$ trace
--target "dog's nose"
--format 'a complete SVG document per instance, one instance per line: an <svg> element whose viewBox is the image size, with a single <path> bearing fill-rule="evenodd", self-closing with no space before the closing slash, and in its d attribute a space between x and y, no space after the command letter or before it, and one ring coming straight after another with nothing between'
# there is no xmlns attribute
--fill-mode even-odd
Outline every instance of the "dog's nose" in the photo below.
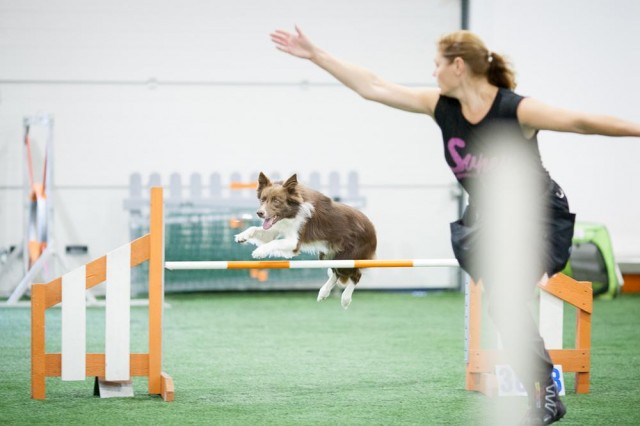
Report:
<svg viewBox="0 0 640 426"><path fill-rule="evenodd" d="M256 213L258 217L263 218L264 216L264 212L260 210L259 209Z"/></svg>

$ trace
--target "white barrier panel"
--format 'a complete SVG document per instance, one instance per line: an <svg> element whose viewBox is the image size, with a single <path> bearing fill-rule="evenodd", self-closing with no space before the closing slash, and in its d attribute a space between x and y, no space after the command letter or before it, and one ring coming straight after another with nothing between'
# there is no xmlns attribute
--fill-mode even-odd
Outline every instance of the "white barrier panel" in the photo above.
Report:
<svg viewBox="0 0 640 426"><path fill-rule="evenodd" d="M539 307L539 330L547 349L563 349L563 314L564 302L555 296L546 292L540 292Z"/></svg>
<svg viewBox="0 0 640 426"><path fill-rule="evenodd" d="M131 248L130 244L127 244L107 254L106 271L106 309L105 332L105 380L110 381L125 381L130 379L130 302L131 274L130 270Z"/></svg>
<svg viewBox="0 0 640 426"><path fill-rule="evenodd" d="M62 276L62 297L61 310L62 336L61 379L65 381L84 380L86 371L86 299L85 295L86 285L86 268L84 265Z"/></svg>

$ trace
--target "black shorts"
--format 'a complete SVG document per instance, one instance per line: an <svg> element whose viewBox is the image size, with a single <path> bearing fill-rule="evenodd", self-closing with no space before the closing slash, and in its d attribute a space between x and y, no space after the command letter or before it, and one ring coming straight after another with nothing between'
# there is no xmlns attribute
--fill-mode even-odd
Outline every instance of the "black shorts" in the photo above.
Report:
<svg viewBox="0 0 640 426"><path fill-rule="evenodd" d="M549 213L543 220L542 229L547 230L541 237L541 241L544 245L543 265L539 275L540 278L545 272L550 276L563 270L570 256L576 215L570 212L567 198L562 189L555 181L551 181L544 195ZM451 232L451 241L454 254L460 265L476 282L483 277L482 262L477 261L480 253L480 234L482 227L481 215L471 205L466 208L462 218L450 224Z"/></svg>

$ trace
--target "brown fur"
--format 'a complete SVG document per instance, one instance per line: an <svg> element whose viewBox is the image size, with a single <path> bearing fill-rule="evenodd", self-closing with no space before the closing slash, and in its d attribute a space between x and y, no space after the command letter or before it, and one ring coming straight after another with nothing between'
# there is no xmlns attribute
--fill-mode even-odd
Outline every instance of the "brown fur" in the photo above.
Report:
<svg viewBox="0 0 640 426"><path fill-rule="evenodd" d="M281 220L287 218L291 219L295 218L302 204L306 202L313 204L314 210L312 214L300 228L298 234L298 244L295 250L295 254L299 254L304 245L327 241L329 252L320 252L319 259L331 258L336 260L351 259L370 259L374 257L377 245L377 239L375 229L370 220L360 211L350 206L335 201L319 192L298 183L297 178L295 174L285 181L272 183L264 174L260 173L258 184L257 195L260 202L259 216L269 218L276 216ZM356 285L362 276L358 268L341 268L334 271L342 283L346 283L349 278Z"/></svg>

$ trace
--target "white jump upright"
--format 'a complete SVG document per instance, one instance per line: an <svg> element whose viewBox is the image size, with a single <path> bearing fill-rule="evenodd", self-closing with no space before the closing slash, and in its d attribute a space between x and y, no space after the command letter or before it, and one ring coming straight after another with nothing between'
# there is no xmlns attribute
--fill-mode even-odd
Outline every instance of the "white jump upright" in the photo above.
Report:
<svg viewBox="0 0 640 426"><path fill-rule="evenodd" d="M105 381L130 381L130 365L129 361L130 345L130 267L131 245L127 244L106 255L106 283L105 338ZM81 381L86 379L86 284L87 276L86 265L83 265L62 276L61 324L62 328L61 377L63 381Z"/></svg>
<svg viewBox="0 0 640 426"><path fill-rule="evenodd" d="M539 296L539 330L544 341L547 349L563 349L563 327L559 327L558 324L564 324L564 301L550 293L542 291Z"/></svg>
<svg viewBox="0 0 640 426"><path fill-rule="evenodd" d="M130 346L130 313L131 275L129 266L131 254L131 246L127 244L116 250L107 254L107 271L105 334L105 381L124 381L129 380L130 364L129 360Z"/></svg>
<svg viewBox="0 0 640 426"><path fill-rule="evenodd" d="M62 352L61 377L62 381L79 381L85 379L86 361L86 306L85 299L86 268L84 265L62 276L61 322L62 326L61 336L62 340L61 347Z"/></svg>

